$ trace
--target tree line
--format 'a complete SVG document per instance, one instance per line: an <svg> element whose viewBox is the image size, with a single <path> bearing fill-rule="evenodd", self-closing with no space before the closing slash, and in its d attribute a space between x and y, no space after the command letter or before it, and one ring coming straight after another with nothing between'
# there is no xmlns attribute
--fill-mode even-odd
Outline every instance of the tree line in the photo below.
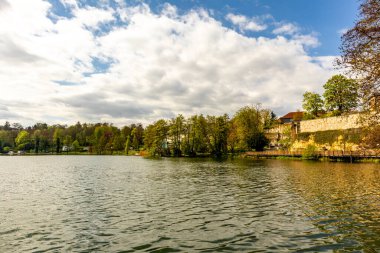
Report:
<svg viewBox="0 0 380 253"><path fill-rule="evenodd" d="M24 128L18 123L11 124L7 122L2 126L0 126L0 152L5 153L11 151L24 151L34 153L62 153L62 151L86 151L97 154L111 154L115 151L121 151L125 146L126 139L130 140L130 147L138 150L143 144L143 135L144 129L141 124L134 124L120 128L114 126L108 123L84 124L78 123L70 126L64 125L49 125L45 123L40 123Z"/></svg>
<svg viewBox="0 0 380 253"><path fill-rule="evenodd" d="M145 127L141 124L134 124L119 128L108 123L84 124L78 123L70 126L62 125L49 125L45 123L39 123L25 128L17 123L11 124L7 121L0 129L0 152L5 153L12 151L23 151L31 153L50 153L75 152L85 151L94 154L130 154L132 150L135 153L140 151L151 156L186 156L211 155L220 157L230 153L241 152L251 150L263 150L268 143L268 139L264 136L264 130L273 126L276 122L276 116L270 109L262 109L259 105L242 107L231 119L227 114L221 116L195 115L186 118L181 114L169 120L161 119Z"/></svg>

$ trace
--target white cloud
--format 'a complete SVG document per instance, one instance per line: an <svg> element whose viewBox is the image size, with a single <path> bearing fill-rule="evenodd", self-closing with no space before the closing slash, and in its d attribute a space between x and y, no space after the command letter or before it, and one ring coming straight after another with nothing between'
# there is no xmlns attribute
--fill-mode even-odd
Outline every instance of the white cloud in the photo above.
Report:
<svg viewBox="0 0 380 253"><path fill-rule="evenodd" d="M272 33L278 36L289 36L291 40L302 45L307 48L315 48L319 46L320 44L317 33L313 32L309 34L302 34L301 31L300 27L296 25L291 23L278 22L276 23L275 24L276 28L272 31Z"/></svg>
<svg viewBox="0 0 380 253"><path fill-rule="evenodd" d="M48 17L51 5L43 0L12 0L0 16L0 87L2 96L0 102L0 120L18 120L25 124L31 124L41 120L50 123L73 123L77 121L110 121L120 124L139 122L147 123L162 117L170 117L178 113L188 115L196 113L212 114L233 113L239 108L248 104L260 103L275 110L279 114L299 108L304 90L318 90L334 71L328 64L331 59L310 57L304 47L319 45L315 36L298 34L289 38L278 36L274 38L248 37L224 26L203 10L193 10L180 16L174 6L166 6L161 14L154 14L145 3L137 7L119 7L115 9L101 9L79 8L69 1L64 1L72 8L73 18L61 18L54 24ZM92 30L99 29L100 25L111 24L115 16L121 16L126 23L112 27L109 33L94 34ZM109 68L101 72L94 62L97 58L99 62L108 62ZM55 81L64 81L78 85L60 85Z"/></svg>
<svg viewBox="0 0 380 253"><path fill-rule="evenodd" d="M299 35L301 34L294 35L292 39L297 42L302 44L303 45L308 47L312 47L314 48L320 45L320 43L315 33L311 33L313 34Z"/></svg>
<svg viewBox="0 0 380 253"><path fill-rule="evenodd" d="M299 27L293 24L289 23L284 23L286 24L281 24L276 28L273 31L274 34L286 34L291 35L297 33L299 31Z"/></svg>
<svg viewBox="0 0 380 253"><path fill-rule="evenodd" d="M85 8L79 8L75 10L74 9L74 14L77 20L84 25L90 27L95 27L100 24L112 21L114 18L113 13L115 12L111 9L101 9L93 7L87 7Z"/></svg>
<svg viewBox="0 0 380 253"><path fill-rule="evenodd" d="M322 67L322 68L332 70L330 71L335 71L336 67L335 63L337 58L340 56L321 56L319 57L314 57L314 61Z"/></svg>
<svg viewBox="0 0 380 253"><path fill-rule="evenodd" d="M78 8L77 0L60 0L61 4L63 4L65 6L70 8L71 7Z"/></svg>
<svg viewBox="0 0 380 253"><path fill-rule="evenodd" d="M244 32L245 31L262 31L266 29L268 27L260 21L259 18L249 18L245 16L241 15L237 15L230 13L228 15L227 13L226 19L230 21L233 24L239 27L240 31Z"/></svg>

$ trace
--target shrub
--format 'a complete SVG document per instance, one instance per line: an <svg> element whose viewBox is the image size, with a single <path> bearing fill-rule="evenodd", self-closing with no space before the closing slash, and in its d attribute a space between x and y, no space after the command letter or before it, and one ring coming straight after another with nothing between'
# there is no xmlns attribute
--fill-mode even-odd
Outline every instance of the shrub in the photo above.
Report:
<svg viewBox="0 0 380 253"><path fill-rule="evenodd" d="M303 150L302 154L302 158L307 159L316 159L318 158L318 154L317 150L318 152L317 146L312 144L308 144L304 150Z"/></svg>

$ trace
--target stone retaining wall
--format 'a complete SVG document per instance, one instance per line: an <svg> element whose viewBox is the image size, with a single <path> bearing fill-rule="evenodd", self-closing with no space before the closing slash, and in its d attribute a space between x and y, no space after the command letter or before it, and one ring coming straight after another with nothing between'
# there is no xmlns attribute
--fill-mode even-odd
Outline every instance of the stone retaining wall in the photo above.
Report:
<svg viewBox="0 0 380 253"><path fill-rule="evenodd" d="M338 130L351 129L360 128L359 120L360 114L351 114L351 115L331 117L318 119L309 120L305 120L300 122L300 131L301 133L306 132L329 131L327 130Z"/></svg>
<svg viewBox="0 0 380 253"><path fill-rule="evenodd" d="M289 128L292 125L290 124L283 124L275 126L274 127L269 129L265 131L268 134L274 134L281 133L281 134L285 132L285 130Z"/></svg>

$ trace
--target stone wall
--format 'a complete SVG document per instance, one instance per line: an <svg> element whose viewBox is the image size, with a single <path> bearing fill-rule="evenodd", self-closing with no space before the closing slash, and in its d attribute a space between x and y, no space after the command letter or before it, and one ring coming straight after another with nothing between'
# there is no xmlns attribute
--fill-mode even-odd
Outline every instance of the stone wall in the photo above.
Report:
<svg viewBox="0 0 380 253"><path fill-rule="evenodd" d="M304 120L300 122L300 133L309 132L325 131L332 130L338 130L351 129L360 128L359 120L360 114L351 114L351 115L331 117L311 120Z"/></svg>
<svg viewBox="0 0 380 253"><path fill-rule="evenodd" d="M279 124L281 125L277 125L265 131L268 134L276 134L281 133L281 134L285 132L290 126L291 128L291 124Z"/></svg>

